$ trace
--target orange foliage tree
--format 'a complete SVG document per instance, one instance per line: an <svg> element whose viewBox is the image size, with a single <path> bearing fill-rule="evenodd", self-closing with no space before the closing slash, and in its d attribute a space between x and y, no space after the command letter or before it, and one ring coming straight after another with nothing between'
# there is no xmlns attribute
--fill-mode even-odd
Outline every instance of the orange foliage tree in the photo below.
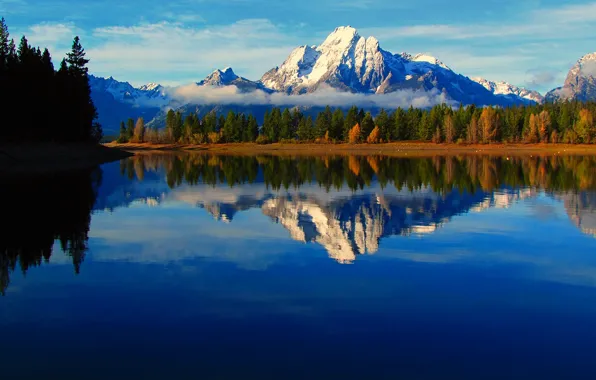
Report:
<svg viewBox="0 0 596 380"><path fill-rule="evenodd" d="M356 124L349 132L349 143L354 144L359 143L361 139L361 129L359 124Z"/></svg>
<svg viewBox="0 0 596 380"><path fill-rule="evenodd" d="M380 130L378 126L375 126L375 127L371 132L367 138L367 143L371 144L375 144L379 143L381 139L380 136Z"/></svg>

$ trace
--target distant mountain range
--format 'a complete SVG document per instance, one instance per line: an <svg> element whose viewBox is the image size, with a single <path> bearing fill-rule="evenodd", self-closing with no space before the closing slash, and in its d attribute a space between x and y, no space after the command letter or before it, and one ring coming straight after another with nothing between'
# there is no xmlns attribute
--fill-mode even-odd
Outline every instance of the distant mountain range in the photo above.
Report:
<svg viewBox="0 0 596 380"><path fill-rule="evenodd" d="M143 116L150 126L163 127L165 120L165 110L170 108L179 109L185 113L193 111L204 114L213 110L224 113L230 110L255 113L259 120L271 105L263 100L263 95L283 95L287 106L300 105L305 108L323 107L327 104L310 104L305 106L303 98L292 105L292 96L314 94L324 91L334 91L365 95L383 95L413 92L419 96L429 95L430 102L445 102L469 104L503 106L572 99L585 101L596 99L596 53L585 55L570 71L564 86L551 91L544 97L536 91L514 86L505 82L494 82L479 78L469 78L455 72L437 58L423 54L411 55L407 53L395 54L382 49L375 37L362 38L354 27L337 27L320 46L301 46L293 50L281 65L266 72L259 81L253 81L236 75L232 68L217 70L199 82L184 87L187 91L182 95L178 88L169 88L153 83L136 88L125 82L91 76L92 95L106 134L112 134L117 132L120 121ZM232 89L219 97L204 96L207 92L214 89ZM187 96L187 92L200 93L199 97ZM254 92L254 100L249 96ZM225 94L225 102L220 101ZM348 107L354 104L344 104Z"/></svg>

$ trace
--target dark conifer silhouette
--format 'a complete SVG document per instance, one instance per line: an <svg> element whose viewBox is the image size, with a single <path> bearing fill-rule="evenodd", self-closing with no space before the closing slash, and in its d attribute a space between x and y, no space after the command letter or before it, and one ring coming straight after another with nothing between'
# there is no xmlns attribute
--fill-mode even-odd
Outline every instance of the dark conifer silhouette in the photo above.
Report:
<svg viewBox="0 0 596 380"><path fill-rule="evenodd" d="M4 115L25 115L17 121L1 123L0 128L0 142L22 142L45 141L98 143L102 137L102 128L97 122L97 112L92 100L88 77L87 60L79 37L74 38L72 49L66 59L62 61L56 73L49 50L31 46L25 36L22 37L17 48L9 33L5 20L0 19L0 85L1 90L0 112Z"/></svg>

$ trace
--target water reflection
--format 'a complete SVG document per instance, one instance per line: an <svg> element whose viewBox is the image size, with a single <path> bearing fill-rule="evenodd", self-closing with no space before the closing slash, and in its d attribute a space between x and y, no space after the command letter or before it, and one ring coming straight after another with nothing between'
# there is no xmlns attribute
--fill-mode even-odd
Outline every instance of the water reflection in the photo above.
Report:
<svg viewBox="0 0 596 380"><path fill-rule="evenodd" d="M92 210L112 211L138 203L153 207L177 202L201 208L223 223L232 223L240 212L255 210L286 229L293 240L322 246L331 258L342 264L353 263L359 255L378 253L382 239L393 236L430 235L447 224L457 215L497 208L507 208L519 201L545 196L562 204L571 223L585 234L596 236L596 156L515 157L463 156L420 158L397 158L378 156L333 156L311 157L236 156L187 153L140 155L96 169L55 176L5 182L0 191L5 203L3 216L7 222L0 241L0 290L3 294L10 281L10 272L19 268L24 273L31 267L49 261L57 241L60 249L70 257L77 274L85 256Z"/></svg>
<svg viewBox="0 0 596 380"><path fill-rule="evenodd" d="M241 157L200 154L141 155L122 162L120 166L121 177L138 180L120 184L119 190L103 197L103 208L112 208L140 201L152 205L173 201L180 201L203 208L219 221L231 223L238 212L255 208L286 228L294 240L321 244L333 259L341 263L352 263L358 255L377 253L381 238L395 235L430 234L451 220L452 216L495 208L508 208L517 201L538 197L541 193L563 202L570 219L584 233L596 235L596 158L579 156L523 157L455 156L424 158L397 158L377 156L296 157L254 156Z"/></svg>
<svg viewBox="0 0 596 380"><path fill-rule="evenodd" d="M3 201L2 218L3 226L0 238L0 291L3 295L10 282L10 273L18 268L25 274L30 267L40 266L43 262L49 262L54 250L55 242L59 242L59 248L70 257L76 273L78 273L85 256L92 210L101 181L101 168L64 174L23 179L4 179L0 185L0 197Z"/></svg>

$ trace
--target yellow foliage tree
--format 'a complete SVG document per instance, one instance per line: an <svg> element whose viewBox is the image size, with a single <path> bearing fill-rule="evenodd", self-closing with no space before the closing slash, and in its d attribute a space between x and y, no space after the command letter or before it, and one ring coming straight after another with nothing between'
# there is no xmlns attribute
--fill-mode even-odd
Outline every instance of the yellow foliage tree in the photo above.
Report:
<svg viewBox="0 0 596 380"><path fill-rule="evenodd" d="M488 143L494 141L498 133L499 121L499 116L494 108L490 107L485 107L482 112L478 123L480 128L482 143Z"/></svg>
<svg viewBox="0 0 596 380"><path fill-rule="evenodd" d="M376 126L371 132L367 138L367 143L372 144L378 144L380 141L380 130L378 126Z"/></svg>
<svg viewBox="0 0 596 380"><path fill-rule="evenodd" d="M551 120L550 113L544 109L537 117L538 129L539 137L541 142L548 142L549 131L551 127Z"/></svg>
<svg viewBox="0 0 596 380"><path fill-rule="evenodd" d="M454 142L455 132L453 117L452 118L451 114L447 114L444 119L443 125L444 123L445 142L450 144Z"/></svg>
<svg viewBox="0 0 596 380"><path fill-rule="evenodd" d="M143 117L139 117L136 122L134 130L133 141L139 143L140 143L144 142L145 138L145 126Z"/></svg>
<svg viewBox="0 0 596 380"><path fill-rule="evenodd" d="M476 117L474 116L473 115L467 131L467 139L468 143L475 144L478 142L478 121Z"/></svg>
<svg viewBox="0 0 596 380"><path fill-rule="evenodd" d="M359 143L361 140L361 129L359 124L356 124L349 132L349 143L354 144Z"/></svg>
<svg viewBox="0 0 596 380"><path fill-rule="evenodd" d="M590 143L594 138L596 134L596 130L594 122L594 117L590 110L584 108L580 110L579 114L579 118L575 125L575 130L579 139L584 143Z"/></svg>

